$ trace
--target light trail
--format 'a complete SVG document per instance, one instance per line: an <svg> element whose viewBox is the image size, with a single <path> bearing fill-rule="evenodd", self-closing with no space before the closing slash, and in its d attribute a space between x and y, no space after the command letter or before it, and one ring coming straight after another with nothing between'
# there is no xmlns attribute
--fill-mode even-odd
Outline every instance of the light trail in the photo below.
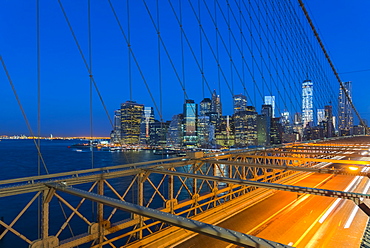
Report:
<svg viewBox="0 0 370 248"><path fill-rule="evenodd" d="M320 217L319 223L323 223L325 220L334 209L339 203L342 199L340 198L338 198L331 206L321 218ZM360 176L356 176L354 180L352 180L352 181L347 187L344 191L345 192L346 192L359 180Z"/></svg>
<svg viewBox="0 0 370 248"><path fill-rule="evenodd" d="M360 208L356 205L352 211L344 227L345 229L350 227L359 209ZM370 181L368 181L363 191L363 192L365 195L368 191L370 187Z"/></svg>

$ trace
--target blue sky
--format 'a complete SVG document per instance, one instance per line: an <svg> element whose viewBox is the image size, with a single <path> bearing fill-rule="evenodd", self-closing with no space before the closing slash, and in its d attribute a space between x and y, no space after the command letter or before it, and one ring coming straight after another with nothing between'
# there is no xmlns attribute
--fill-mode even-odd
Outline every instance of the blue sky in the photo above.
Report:
<svg viewBox="0 0 370 248"><path fill-rule="evenodd" d="M132 48L140 67L139 71L131 57L132 94L130 94L127 44L122 35L107 1L92 1L91 32L92 42L92 73L111 117L116 109L132 95L132 99L147 106L154 106L150 93L154 99L159 111L162 111L164 120L170 120L172 115L181 113L184 96L182 88L184 86L189 97L199 103L203 97L211 97L210 91L216 90L221 94L224 114L232 114L231 98L232 94L244 93L248 95L248 102L259 110L262 103L261 96L271 94L276 95L280 108L280 112L287 108L292 113L300 111L300 103L294 93L300 91L300 77L296 75L294 87L287 83L284 87L291 88L279 96L275 85L279 80L266 80L265 84L261 83L262 76L255 76L257 86L253 84L247 67L232 69L227 52L227 48L223 49L222 40L218 39L220 64L229 84L228 86L218 74L212 49L208 48L205 35L201 35L198 23L187 1L183 1L182 18L187 37L183 38L183 46L180 45L181 37L177 21L167 1L159 1L160 14L159 19L161 35L170 57L168 57L164 48L160 47L161 69L159 74L158 57L158 42L155 30L142 1L130 1L130 31ZM40 0L41 118L41 134L59 136L90 136L90 85L89 76L57 1ZM309 12L339 73L370 69L369 26L370 18L367 14L370 3L355 1L323 1L313 0L306 3ZM35 3L28 1L1 1L0 6L0 52L7 66L15 87L34 131L37 131L37 72ZM0 72L0 97L1 109L0 135L29 134L13 93L2 68ZM83 52L89 62L86 1L77 1L63 0L62 2ZM370 71L340 74L343 81L353 81L353 100L361 115L370 121L370 109L367 95L370 87L367 81L370 75ZM108 136L112 130L96 91L93 95L93 136ZM127 36L127 8L126 1L112 1ZM218 11L218 25L227 46L231 38L220 11ZM207 13L204 2L200 1L202 25L212 31L213 24ZM324 97L326 89L322 89L321 93L317 89L317 108L322 108L326 103ZM243 63L238 57L238 47L234 44L229 47L236 65ZM156 2L147 0L148 7L156 23ZM208 31L211 47L216 48L216 35ZM246 61L257 74L257 67L262 64L262 60L253 64L247 57ZM179 1L172 1L179 16ZM203 80L198 67L203 67L205 76ZM193 44L191 50L186 44L186 38ZM211 9L214 7L213 1L206 1ZM194 0L193 8L198 9L198 1ZM245 85L239 82L240 77L245 79ZM184 68L182 64L182 48L184 53ZM194 61L193 50L198 60L198 64ZM243 44L242 49L247 52L248 47ZM298 7L298 2L292 1L293 6ZM258 43L251 47L257 51ZM268 69L262 70L266 78ZM219 1L220 6L225 6L223 1ZM203 58L199 55L202 48ZM144 76L146 84L144 82L140 70ZM159 119L158 110L155 117ZM240 3L245 1L229 1ZM145 88L148 84L150 92ZM333 89L336 95L338 89Z"/></svg>

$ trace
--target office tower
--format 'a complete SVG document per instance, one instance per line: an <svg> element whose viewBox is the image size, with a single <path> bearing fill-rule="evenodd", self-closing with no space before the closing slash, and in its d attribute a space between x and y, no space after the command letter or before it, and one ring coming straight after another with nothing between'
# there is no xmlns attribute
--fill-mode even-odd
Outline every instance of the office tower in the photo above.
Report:
<svg viewBox="0 0 370 248"><path fill-rule="evenodd" d="M114 123L113 130L111 134L111 142L115 144L119 144L121 140L121 110L119 109L114 111Z"/></svg>
<svg viewBox="0 0 370 248"><path fill-rule="evenodd" d="M285 112L281 113L281 117L282 117L281 121L283 124L284 125L289 125L290 123L290 113L287 111L283 111Z"/></svg>
<svg viewBox="0 0 370 248"><path fill-rule="evenodd" d="M149 142L150 146L158 146L165 147L166 145L167 132L170 124L170 122L161 122L157 120L153 121L155 122L150 123L150 135Z"/></svg>
<svg viewBox="0 0 370 248"><path fill-rule="evenodd" d="M234 137L234 131L235 131L233 118L229 116L221 116L217 124L215 133L215 137L216 143L218 146L225 147L229 147L234 146L235 142Z"/></svg>
<svg viewBox="0 0 370 248"><path fill-rule="evenodd" d="M299 141L300 140L302 139L303 135L303 130L302 117L300 113L295 113L294 118L293 131L295 134L296 135L295 140Z"/></svg>
<svg viewBox="0 0 370 248"><path fill-rule="evenodd" d="M247 102L247 97L242 94L238 94L240 95L235 95L233 96L233 100L234 114L240 111L244 111L246 110Z"/></svg>
<svg viewBox="0 0 370 248"><path fill-rule="evenodd" d="M263 145L263 146L271 144L271 140L270 135L271 130L272 112L272 106L270 105L262 105L261 116L259 116L257 126L257 141L258 145Z"/></svg>
<svg viewBox="0 0 370 248"><path fill-rule="evenodd" d="M197 124L198 144L203 148L211 148L212 146L213 137L214 133L214 128L213 124L211 124L209 116L199 116L198 119Z"/></svg>
<svg viewBox="0 0 370 248"><path fill-rule="evenodd" d="M210 98L204 98L200 103L200 116L204 116L208 113L212 112L212 102Z"/></svg>
<svg viewBox="0 0 370 248"><path fill-rule="evenodd" d="M325 114L325 119L327 123L327 126L325 132L325 137L327 137L329 138L334 136L335 135L335 131L334 120L332 112L332 106L330 105L326 105L324 108Z"/></svg>
<svg viewBox="0 0 370 248"><path fill-rule="evenodd" d="M197 119L198 105L194 103L194 100L186 100L184 106L184 131L183 138L184 144L185 146L192 147L196 146L197 142L197 129L196 123Z"/></svg>
<svg viewBox="0 0 370 248"><path fill-rule="evenodd" d="M302 115L303 127L304 129L307 125L308 124L313 124L311 123L313 120L313 82L310 80L305 80L302 84Z"/></svg>
<svg viewBox="0 0 370 248"><path fill-rule="evenodd" d="M350 135L352 130L353 124L353 117L352 108L349 100L350 99L352 100L352 83L350 82L345 82L343 83L344 89L340 88L339 95L339 102L338 127L340 136L343 136ZM348 99L345 93L346 92L349 98Z"/></svg>
<svg viewBox="0 0 370 248"><path fill-rule="evenodd" d="M153 122L154 124L154 112L153 107L144 107L143 117L141 122L140 135L140 144L147 145L149 145L150 136L151 132L150 126Z"/></svg>
<svg viewBox="0 0 370 248"><path fill-rule="evenodd" d="M283 111L285 112L281 113L281 117L280 121L282 125L283 134L282 137L282 142L294 142L295 140L295 136L293 130L293 125L290 119L290 113L287 111Z"/></svg>
<svg viewBox="0 0 370 248"><path fill-rule="evenodd" d="M218 115L218 117L222 116L222 107L221 103L220 96L216 94L216 90L215 89L212 95L212 99L211 108L212 112L216 112Z"/></svg>
<svg viewBox="0 0 370 248"><path fill-rule="evenodd" d="M124 144L128 145L139 144L140 131L140 127L143 115L144 105L136 103L135 101L125 101L127 102L121 104L121 143Z"/></svg>
<svg viewBox="0 0 370 248"><path fill-rule="evenodd" d="M270 133L271 139L271 144L280 144L282 143L283 129L282 125L280 121L280 117L276 118L272 118L271 125L271 129Z"/></svg>
<svg viewBox="0 0 370 248"><path fill-rule="evenodd" d="M251 106L248 106L246 111L238 111L238 112L234 114L235 137L235 146L240 147L244 147L257 145L257 112L255 112L255 108Z"/></svg>
<svg viewBox="0 0 370 248"><path fill-rule="evenodd" d="M174 147L178 148L182 146L183 142L183 132L182 128L183 118L183 114L179 114L173 116L171 121L169 125L167 136L167 146Z"/></svg>
<svg viewBox="0 0 370 248"><path fill-rule="evenodd" d="M297 125L301 123L302 121L302 117L300 113L295 113L294 118L294 124Z"/></svg>
<svg viewBox="0 0 370 248"><path fill-rule="evenodd" d="M262 108L261 113L269 117L270 118L272 118L272 106L270 105L262 105Z"/></svg>
<svg viewBox="0 0 370 248"><path fill-rule="evenodd" d="M267 126L268 122L267 120L269 117L263 114L259 115L257 115L257 120L256 118L257 126L257 145L262 146L270 145L270 142L268 128Z"/></svg>
<svg viewBox="0 0 370 248"><path fill-rule="evenodd" d="M317 109L317 124L319 125L321 122L326 121L325 114L325 109Z"/></svg>
<svg viewBox="0 0 370 248"><path fill-rule="evenodd" d="M271 105L272 107L272 113L271 118L275 118L275 96L265 96L264 99L264 104L267 105Z"/></svg>

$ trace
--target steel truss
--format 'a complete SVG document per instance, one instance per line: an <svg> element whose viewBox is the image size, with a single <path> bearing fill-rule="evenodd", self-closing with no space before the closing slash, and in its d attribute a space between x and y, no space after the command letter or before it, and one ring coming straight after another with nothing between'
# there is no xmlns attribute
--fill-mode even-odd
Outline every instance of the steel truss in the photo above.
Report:
<svg viewBox="0 0 370 248"><path fill-rule="evenodd" d="M0 239L5 238L12 233L15 237L31 247L73 247L84 244L94 247L117 247L129 244L133 247L145 244L145 237L152 238L158 233L164 233L175 228L174 223L132 211L122 211L122 208L115 205L105 204L102 200L92 204L89 197L76 198L64 192L58 192L50 183L59 183L80 188L89 195L96 194L114 199L122 204L130 203L148 209L155 209L168 214L208 223L217 223L249 206L252 199L262 199L270 195L276 190L289 190L295 192L311 193L354 200L365 212L369 213L368 207L361 202L360 197L368 198L368 195L359 195L352 193L325 192L315 189L295 188L288 183L311 172L338 174L346 174L346 172L328 168L334 162L364 165L366 161L342 160L345 156L350 155L357 149L365 150L364 146L357 146L331 149L327 146L316 146L324 149L301 153L295 148L282 146L277 148L234 151L210 154L195 153L186 157L146 162L34 177L22 178L0 181L0 197L21 197L25 205L12 220L0 220L0 226L6 229L0 235ZM17 225L23 215L38 203L41 205L40 234L30 235ZM177 238L180 240L190 233L182 234ZM359 172L352 175L366 175L368 174ZM226 214L220 213L221 207Z"/></svg>

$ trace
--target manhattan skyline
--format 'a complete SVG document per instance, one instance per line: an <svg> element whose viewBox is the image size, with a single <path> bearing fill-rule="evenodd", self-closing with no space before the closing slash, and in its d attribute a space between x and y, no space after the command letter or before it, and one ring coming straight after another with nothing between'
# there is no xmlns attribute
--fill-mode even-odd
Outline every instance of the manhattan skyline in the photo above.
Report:
<svg viewBox="0 0 370 248"><path fill-rule="evenodd" d="M56 3L45 3L41 1L40 5L41 119L41 136L90 136L89 74L85 68L61 11ZM370 120L370 108L366 98L370 89L367 79L370 75L367 59L370 55L368 44L369 38L368 25L370 21L363 5L344 1L310 1L305 4L343 81L352 81L352 96L356 107L363 118ZM114 111L119 105L127 100L132 100L150 107L155 107L140 77L138 70L132 70L132 93L127 83L127 48L107 4L103 5L92 5L92 71L111 119ZM0 52L6 64L13 82L35 134L37 133L37 69L35 15L35 4L22 1L1 3L0 32L7 38L0 41ZM173 115L181 113L185 98L194 99L198 104L203 98L211 96L209 90L220 92L224 115L231 115L233 111L232 104L232 95L249 93L248 105L256 106L258 113L263 101L256 90L249 84L250 80L246 79L247 93L237 80L236 71L233 75L235 81L231 91L226 85L222 85L220 90L217 77L206 70L208 86L204 83L195 66L186 64L186 73L183 81L189 97L184 96L183 92L173 73L169 71L170 66L162 47L162 104L159 98L159 84L154 85L151 89L157 104L155 118L160 119L157 109L162 109L163 120L171 120ZM3 70L1 68L0 79L3 85L0 95L2 106L0 113L3 118L0 127L0 135L29 134L21 113ZM86 17L73 14L73 10L85 11L86 6L81 3L74 4L70 1L62 1L85 55L88 55ZM93 96L93 136L108 136L112 128L97 95L94 91ZM151 25L138 30L131 30L132 44L143 68L147 68L148 64L158 62L158 57L146 61L142 59L146 51L157 46L157 40L153 39L153 47L140 44L143 49L137 49L138 44L135 39L145 39L144 33L155 38L155 31ZM264 89L263 96L276 95L279 109L275 110L277 117L285 108L277 94ZM157 72L153 76L146 69L145 74L148 83L158 79ZM131 23L138 22L147 14L143 11L137 16L131 16ZM124 12L118 10L126 7L115 2L121 20L125 20ZM181 73L181 56L174 58L177 68ZM162 20L167 16L161 15L161 25L163 29L172 25ZM314 109L323 109L329 102L320 102ZM301 111L301 107L297 102L290 113ZM299 86L307 77L294 82ZM334 91L337 99L339 92L339 85ZM132 9L139 4L130 1ZM196 25L193 18L187 25ZM167 42L169 49L174 49L173 44ZM199 88L195 91L190 90L195 85ZM187 55L186 60L190 61L192 55ZM207 46L203 35L203 47ZM134 62L131 58L131 65L134 69ZM354 124L359 124L356 118Z"/></svg>

